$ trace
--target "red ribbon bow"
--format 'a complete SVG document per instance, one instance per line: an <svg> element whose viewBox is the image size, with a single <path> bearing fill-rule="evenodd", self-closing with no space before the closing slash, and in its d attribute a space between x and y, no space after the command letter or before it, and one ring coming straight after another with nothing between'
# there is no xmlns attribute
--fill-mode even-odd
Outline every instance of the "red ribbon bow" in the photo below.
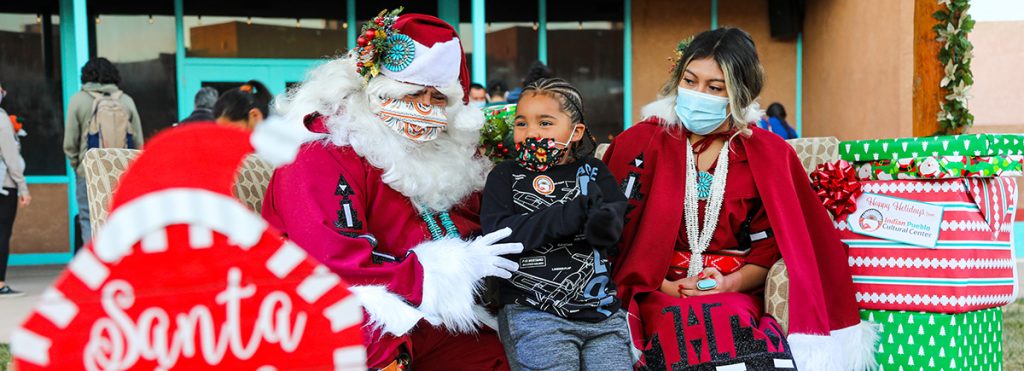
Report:
<svg viewBox="0 0 1024 371"><path fill-rule="evenodd" d="M856 210L856 199L862 192L860 181L858 180L856 171L850 163L844 160L840 160L835 163L827 163L819 165L810 175L812 182L812 188L816 191L824 206L837 220L841 220Z"/></svg>

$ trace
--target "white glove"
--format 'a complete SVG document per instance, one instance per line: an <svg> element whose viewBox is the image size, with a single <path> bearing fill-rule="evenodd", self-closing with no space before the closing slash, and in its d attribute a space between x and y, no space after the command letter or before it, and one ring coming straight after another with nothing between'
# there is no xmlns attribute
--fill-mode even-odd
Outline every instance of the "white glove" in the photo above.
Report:
<svg viewBox="0 0 1024 371"><path fill-rule="evenodd" d="M512 232L510 228L505 228L480 237L471 242L467 248L470 259L478 264L472 264L473 275L478 278L494 276L506 279L511 278L512 273L518 270L519 266L517 263L505 258L500 255L516 254L521 253L525 247L520 243L495 243L509 236Z"/></svg>
<svg viewBox="0 0 1024 371"><path fill-rule="evenodd" d="M419 309L431 324L442 324L448 329L457 333L475 333L482 322L476 315L474 308L477 295L482 288L482 278L492 276L508 279L519 268L518 264L500 256L522 252L524 247L521 243L496 243L512 234L511 230L506 228L469 241L458 239L445 239L423 243L413 250L424 271L422 300Z"/></svg>

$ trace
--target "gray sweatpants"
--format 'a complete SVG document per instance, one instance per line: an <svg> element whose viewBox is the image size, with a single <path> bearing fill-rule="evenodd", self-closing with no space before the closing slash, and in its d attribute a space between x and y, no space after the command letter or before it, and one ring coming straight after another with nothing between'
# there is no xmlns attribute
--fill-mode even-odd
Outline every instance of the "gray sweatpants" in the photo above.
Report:
<svg viewBox="0 0 1024 371"><path fill-rule="evenodd" d="M633 370L625 310L620 310L607 319L597 323L575 321L529 307L520 305L509 304L500 310L498 317L499 323L499 334L512 370L559 370L574 371L579 370L623 371Z"/></svg>

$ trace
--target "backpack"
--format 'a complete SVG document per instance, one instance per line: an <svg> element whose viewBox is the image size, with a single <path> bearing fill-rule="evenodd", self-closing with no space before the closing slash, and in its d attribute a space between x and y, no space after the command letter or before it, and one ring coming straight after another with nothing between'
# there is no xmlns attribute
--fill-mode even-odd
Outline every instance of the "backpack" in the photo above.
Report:
<svg viewBox="0 0 1024 371"><path fill-rule="evenodd" d="M88 123L87 138L87 148L133 148L134 144L131 123L131 114L120 100L123 93L119 90L112 93L88 92L94 99L92 109L92 115Z"/></svg>

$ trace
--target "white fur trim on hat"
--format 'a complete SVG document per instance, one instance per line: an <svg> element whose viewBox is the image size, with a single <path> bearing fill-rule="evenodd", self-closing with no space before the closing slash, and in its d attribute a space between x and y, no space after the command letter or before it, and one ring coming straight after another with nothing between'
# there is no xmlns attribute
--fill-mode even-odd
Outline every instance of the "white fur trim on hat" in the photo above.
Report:
<svg viewBox="0 0 1024 371"><path fill-rule="evenodd" d="M450 85L454 82L457 86L463 57L460 40L456 37L448 41L435 43L431 48L412 40L415 47L415 52L412 62L406 67L399 71L392 71L385 67L381 67L382 74L396 80L425 86L442 87Z"/></svg>

